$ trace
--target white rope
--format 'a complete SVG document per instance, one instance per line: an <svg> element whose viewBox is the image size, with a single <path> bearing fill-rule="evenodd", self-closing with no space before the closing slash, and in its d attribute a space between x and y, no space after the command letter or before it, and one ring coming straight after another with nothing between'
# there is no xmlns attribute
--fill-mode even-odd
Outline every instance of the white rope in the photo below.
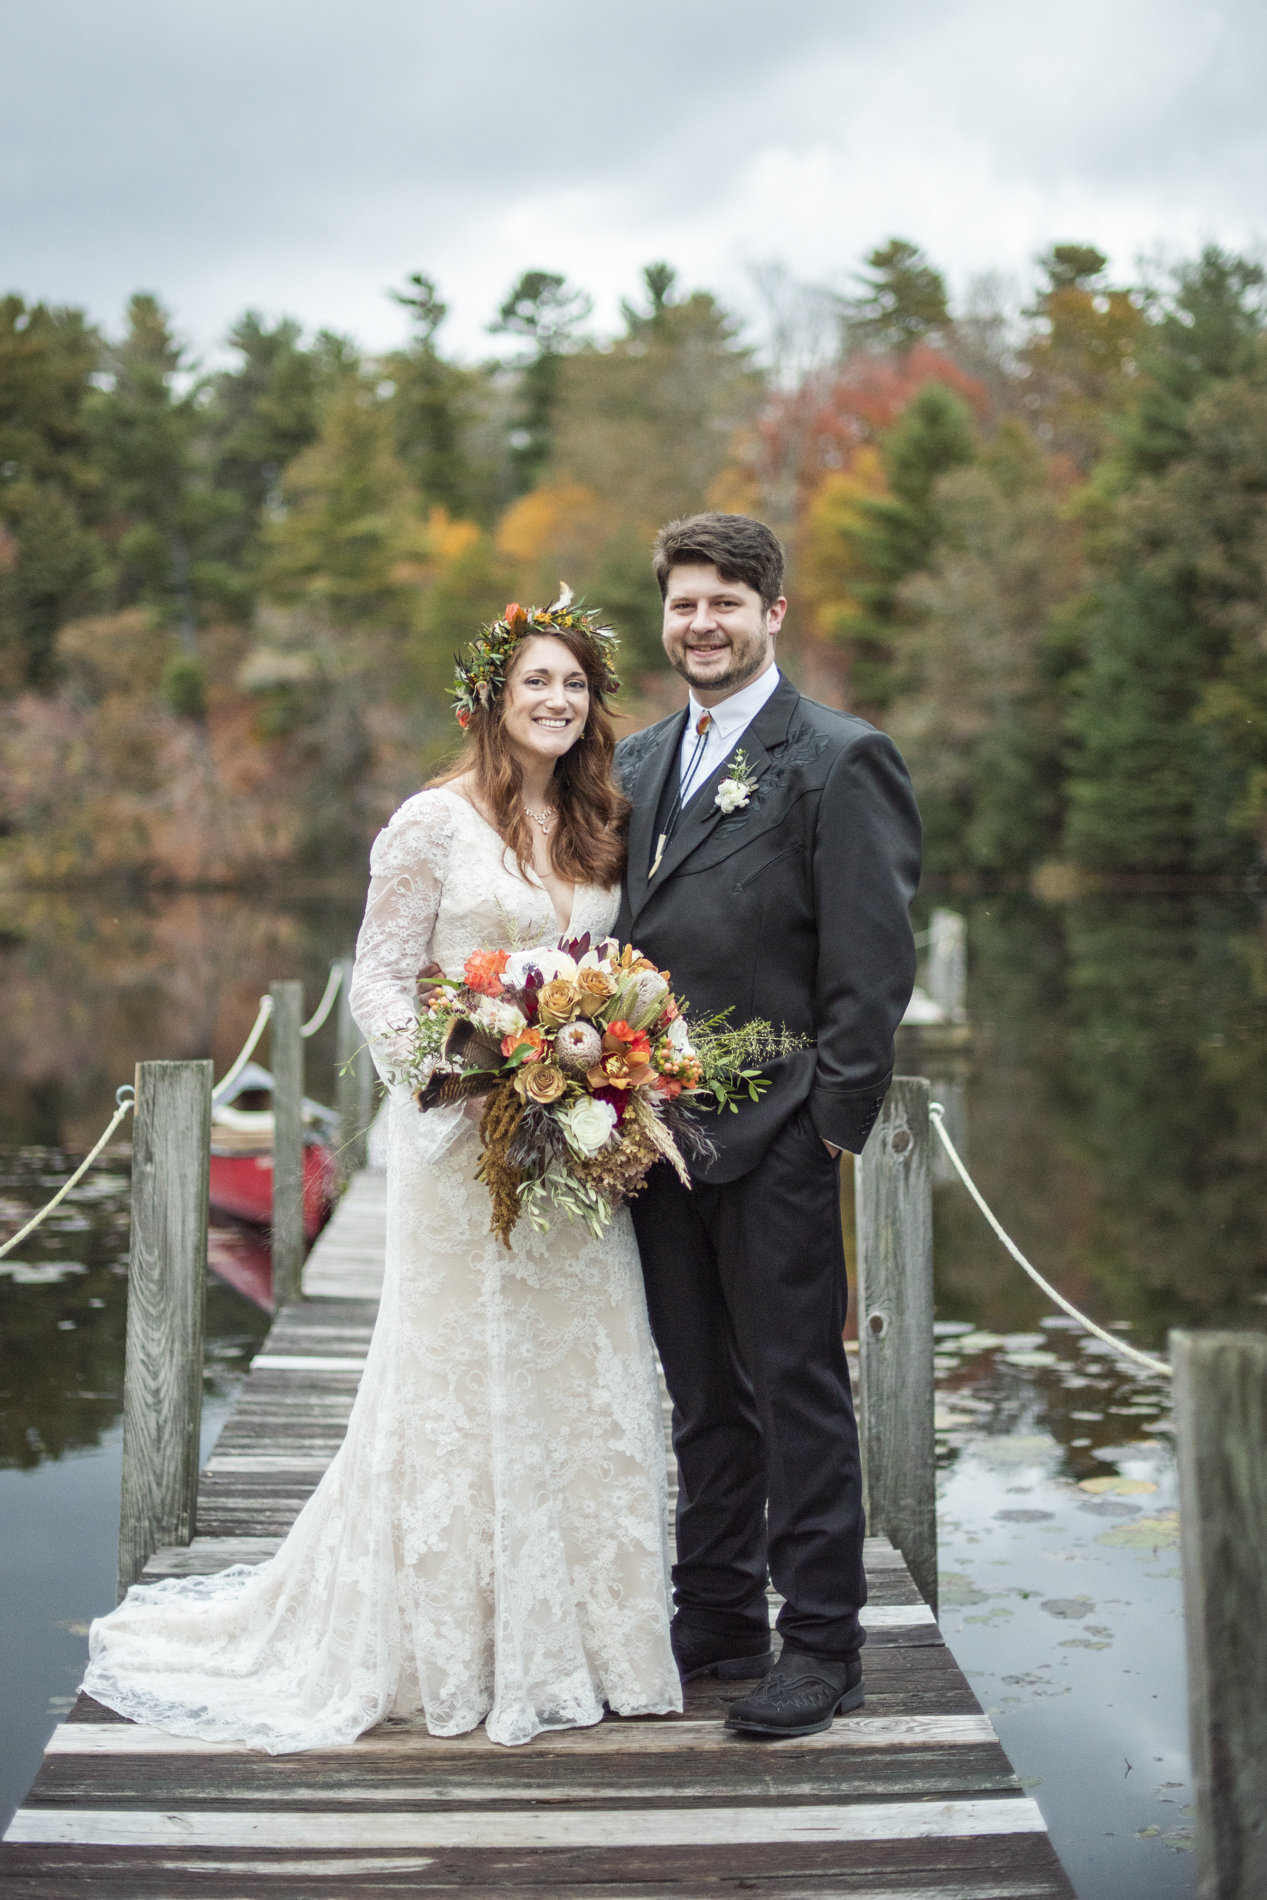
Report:
<svg viewBox="0 0 1267 1900"><path fill-rule="evenodd" d="M211 1102L216 1103L225 1096L252 1055L273 1010L272 996L261 997L257 1018L239 1054L221 1081L213 1086Z"/></svg>
<svg viewBox="0 0 1267 1900"><path fill-rule="evenodd" d="M1026 1258L1003 1228L987 1204L965 1167L944 1126L944 1107L934 1101L930 1106L930 1117L945 1150L963 1183L996 1235L1016 1261L1049 1298L1080 1325L1121 1355L1154 1373L1170 1377L1172 1369L1168 1362L1143 1352L1116 1338L1085 1315L1048 1283Z"/></svg>
<svg viewBox="0 0 1267 1900"><path fill-rule="evenodd" d="M309 1020L301 1029L301 1036L305 1038L311 1037L326 1021L342 981L342 967L340 961L332 962L326 988L317 1009Z"/></svg>
<svg viewBox="0 0 1267 1900"><path fill-rule="evenodd" d="M107 1144L120 1123L134 1107L134 1091L131 1085L125 1085L116 1092L117 1110L103 1134L81 1164L46 1205L16 1233L0 1246L0 1258L4 1257L41 1223L58 1205L79 1181Z"/></svg>

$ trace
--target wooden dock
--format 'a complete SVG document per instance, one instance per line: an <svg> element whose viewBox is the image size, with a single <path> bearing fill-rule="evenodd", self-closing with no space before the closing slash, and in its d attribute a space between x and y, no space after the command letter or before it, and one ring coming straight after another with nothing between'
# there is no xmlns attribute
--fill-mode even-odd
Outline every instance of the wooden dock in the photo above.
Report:
<svg viewBox="0 0 1267 1900"><path fill-rule="evenodd" d="M352 1900L390 1894L590 1900L707 1900L742 1891L784 1900L854 1896L877 1900L1073 1900L1035 1804L1022 1793L1002 1748L895 1549L881 1539L868 1541L867 1706L820 1736L770 1745L726 1734L725 1707L745 1685L691 1684L683 1717L608 1720L588 1730L547 1733L523 1748L495 1747L480 1731L454 1740L429 1737L420 1719L389 1720L350 1747L283 1756L177 1738L124 1721L83 1695L51 1738L40 1773L0 1847L0 1900L198 1900ZM358 1175L304 1267L305 1301L280 1312L199 1483L197 1537L189 1547L160 1549L145 1567L146 1578L203 1573L272 1554L339 1446L354 1397L381 1290L384 1220L382 1177Z"/></svg>

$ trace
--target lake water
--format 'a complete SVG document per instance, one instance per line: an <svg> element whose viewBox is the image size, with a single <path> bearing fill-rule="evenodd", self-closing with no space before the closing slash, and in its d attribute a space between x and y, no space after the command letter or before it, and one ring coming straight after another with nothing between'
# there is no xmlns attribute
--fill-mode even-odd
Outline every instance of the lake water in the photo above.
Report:
<svg viewBox="0 0 1267 1900"><path fill-rule="evenodd" d="M1136 1370L1056 1316L1001 1249L957 1184L936 1189L942 1622L949 1641L1043 1812L1082 1900L1152 1900L1193 1888L1174 1469L1167 1382ZM971 1171L1017 1241L1070 1298L1138 1345L1164 1349L1168 1327L1267 1324L1267 937L1248 898L1189 896L1097 900L1057 907L1018 897L968 903L973 1046L963 1058L931 1060L926 1069L956 1113ZM213 1056L219 1074L237 1051L271 979L298 976L315 1005L331 958L351 949L362 891L337 886L282 901L227 895L0 898L0 1233L44 1201L102 1129L137 1058ZM0 1572L7 1614L0 1624L0 1805L5 1817L30 1785L47 1732L74 1696L88 1621L114 1601L129 1159L120 1145L0 1271ZM267 1324L267 1315L213 1274L209 1294L205 1453ZM333 1029L308 1044L308 1093L332 1100ZM224 1263L258 1243L220 1223L212 1253Z"/></svg>

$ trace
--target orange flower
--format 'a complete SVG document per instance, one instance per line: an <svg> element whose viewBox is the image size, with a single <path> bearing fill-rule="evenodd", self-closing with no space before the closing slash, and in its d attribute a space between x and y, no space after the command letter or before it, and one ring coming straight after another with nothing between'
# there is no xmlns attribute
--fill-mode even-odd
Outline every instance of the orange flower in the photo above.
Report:
<svg viewBox="0 0 1267 1900"><path fill-rule="evenodd" d="M608 1054L603 1062L588 1071L586 1079L592 1090L607 1087L626 1089L637 1087L655 1079L655 1072L645 1063L631 1063L621 1054Z"/></svg>
<svg viewBox="0 0 1267 1900"><path fill-rule="evenodd" d="M540 1059L545 1040L541 1031L535 1028L528 1028L508 1035L501 1042L501 1054L509 1059L522 1044L528 1044L533 1052L524 1058L526 1064Z"/></svg>
<svg viewBox="0 0 1267 1900"><path fill-rule="evenodd" d="M468 728L470 723L470 712L464 708L458 708L456 715L457 721L460 727L464 730Z"/></svg>
<svg viewBox="0 0 1267 1900"><path fill-rule="evenodd" d="M509 626L514 626L518 620L525 617L525 611L519 603L507 603L504 618Z"/></svg>
<svg viewBox="0 0 1267 1900"><path fill-rule="evenodd" d="M621 1019L609 1026L604 1039L604 1048L608 1047L608 1043L625 1045L633 1042L637 1034L625 1020Z"/></svg>
<svg viewBox="0 0 1267 1900"><path fill-rule="evenodd" d="M474 951L464 964L464 978L469 987L480 994L495 998L502 990L501 974L509 962L509 952L502 950Z"/></svg>

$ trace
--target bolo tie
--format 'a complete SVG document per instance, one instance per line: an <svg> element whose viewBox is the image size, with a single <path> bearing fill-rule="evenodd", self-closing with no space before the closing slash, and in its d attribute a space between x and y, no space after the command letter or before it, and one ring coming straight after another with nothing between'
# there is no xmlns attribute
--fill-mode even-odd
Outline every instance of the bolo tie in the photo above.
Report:
<svg viewBox="0 0 1267 1900"><path fill-rule="evenodd" d="M695 726L696 740L685 772L680 775L679 787L666 821L665 829L659 836L655 857L648 874L649 879L657 873L667 845L673 835L682 813L685 794L692 781L705 746L708 732L713 723L711 713L704 712Z"/></svg>

